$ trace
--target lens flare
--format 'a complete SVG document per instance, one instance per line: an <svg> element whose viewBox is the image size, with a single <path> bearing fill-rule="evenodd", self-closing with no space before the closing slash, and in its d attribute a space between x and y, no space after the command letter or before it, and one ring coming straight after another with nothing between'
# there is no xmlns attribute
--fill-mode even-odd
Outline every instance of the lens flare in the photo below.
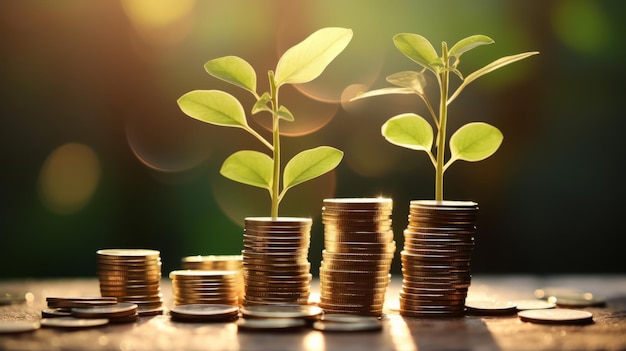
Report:
<svg viewBox="0 0 626 351"><path fill-rule="evenodd" d="M91 147L78 143L67 143L55 149L44 162L39 175L39 187L41 200L48 209L59 214L71 214L79 211L89 203L95 192L101 176L101 168L99 158Z"/></svg>
<svg viewBox="0 0 626 351"><path fill-rule="evenodd" d="M310 134L319 130L328 124L335 116L339 108L338 104L332 104L312 101L302 94L290 86L283 86L280 91L280 104L286 106L294 116L294 121L289 122L281 120L280 129L282 135L291 136L301 136ZM259 124L268 131L272 131L272 120L268 113L260 113L254 117Z"/></svg>
<svg viewBox="0 0 626 351"><path fill-rule="evenodd" d="M156 3L140 0L121 0L121 4L124 11L131 22L137 33L144 41L157 46L169 46L177 43L184 39L190 31L192 22L190 18L195 5L195 0L167 0Z"/></svg>
<svg viewBox="0 0 626 351"><path fill-rule="evenodd" d="M155 129L155 124L142 124L129 120L125 120L125 127L126 136L129 147L138 160L146 166L154 170L161 172L173 173L186 171L196 167L210 157L210 149L198 131L191 130L187 129L179 130L173 127L166 132L158 128ZM147 125L151 128L145 128Z"/></svg>

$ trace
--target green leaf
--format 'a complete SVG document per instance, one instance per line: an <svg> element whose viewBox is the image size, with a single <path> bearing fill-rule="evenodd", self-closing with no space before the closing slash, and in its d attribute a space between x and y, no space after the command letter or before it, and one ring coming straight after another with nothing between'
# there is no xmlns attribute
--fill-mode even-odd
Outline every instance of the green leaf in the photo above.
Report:
<svg viewBox="0 0 626 351"><path fill-rule="evenodd" d="M450 145L451 157L448 163L458 160L463 160L473 162L482 160L490 156L497 151L503 140L503 134L495 127L483 122L473 122L465 125L458 129L450 138Z"/></svg>
<svg viewBox="0 0 626 351"><path fill-rule="evenodd" d="M539 52L529 52L503 57L498 59L468 75L466 77L462 83L457 89L451 96L448 100L449 105L460 93L465 87L478 78L486 74L494 71L502 67L529 57L535 55L539 54Z"/></svg>
<svg viewBox="0 0 626 351"><path fill-rule="evenodd" d="M325 69L345 48L352 39L353 33L351 29L339 28L331 28L319 29L301 42L287 50L278 61L275 74L275 86L279 87L284 84L296 84L308 82L318 77Z"/></svg>
<svg viewBox="0 0 626 351"><path fill-rule="evenodd" d="M258 99L254 105L251 112L253 114L255 114L262 111L270 111L271 113L271 109L266 105L270 102L271 98L269 94L270 93L265 92L262 96L258 98Z"/></svg>
<svg viewBox="0 0 626 351"><path fill-rule="evenodd" d="M220 172L225 177L238 182L266 189L271 191L273 171L273 160L267 155L258 151L248 150L242 150L233 154L226 159L221 167Z"/></svg>
<svg viewBox="0 0 626 351"><path fill-rule="evenodd" d="M281 105L276 113L276 114L278 117L287 121L294 121L294 119L295 119L293 115L286 107Z"/></svg>
<svg viewBox="0 0 626 351"><path fill-rule="evenodd" d="M416 34L408 33L402 33L394 36L393 38L394 44L399 51L418 64L436 73L438 67L442 64L437 62L441 60L431 43L424 37Z"/></svg>
<svg viewBox="0 0 626 351"><path fill-rule="evenodd" d="M385 79L390 83L401 87L408 88L421 95L425 94L424 93L424 89L426 85L426 80L423 73L414 71L405 71L401 72L395 73Z"/></svg>
<svg viewBox="0 0 626 351"><path fill-rule="evenodd" d="M208 123L221 126L237 127L249 129L244 110L240 102L233 96L225 92L217 90L196 90L187 93L180 97L177 102L182 111L189 116L195 119Z"/></svg>
<svg viewBox="0 0 626 351"><path fill-rule="evenodd" d="M283 193L288 189L294 186L322 175L334 169L341 161L343 157L343 152L332 147L326 146L319 147L303 151L293 157L285 166L283 180L284 188Z"/></svg>
<svg viewBox="0 0 626 351"><path fill-rule="evenodd" d="M205 70L211 75L217 78L252 92L256 97L256 87L257 81L256 74L252 66L248 62L241 58L236 56L227 56L208 61L204 66Z"/></svg>
<svg viewBox="0 0 626 351"><path fill-rule="evenodd" d="M381 131L386 140L393 144L410 149L430 152L434 137L432 126L422 117L418 115L410 113L406 113L391 118L381 126Z"/></svg>
<svg viewBox="0 0 626 351"><path fill-rule="evenodd" d="M454 56L458 57L462 54L478 46L491 44L495 42L489 37L482 35L474 35L463 39L458 42L451 48L449 52L449 56Z"/></svg>
<svg viewBox="0 0 626 351"><path fill-rule="evenodd" d="M397 88L387 88L377 89L357 94L357 96L353 97L350 101L377 96L393 94L415 94L414 90L407 88Z"/></svg>

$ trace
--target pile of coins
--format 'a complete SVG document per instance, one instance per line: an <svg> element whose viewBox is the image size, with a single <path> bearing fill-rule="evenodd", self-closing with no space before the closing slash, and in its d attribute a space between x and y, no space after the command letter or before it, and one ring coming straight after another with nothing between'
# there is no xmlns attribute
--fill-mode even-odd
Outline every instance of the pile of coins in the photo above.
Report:
<svg viewBox="0 0 626 351"><path fill-rule="evenodd" d="M41 326L47 327L64 328L85 328L105 325L111 323L126 323L135 322L138 318L138 305L126 302L117 302L117 299L112 297L89 297L82 296L78 297L47 297L46 299L48 308L42 310Z"/></svg>
<svg viewBox="0 0 626 351"><path fill-rule="evenodd" d="M97 272L99 279L101 296L106 297L115 297L118 302L126 302L138 305L138 315L142 316L162 314L163 310L163 302L160 288L161 272L161 260L159 251L146 249L104 249L97 251Z"/></svg>
<svg viewBox="0 0 626 351"><path fill-rule="evenodd" d="M235 306L239 305L239 272L231 270L226 271L208 270L178 270L170 272L169 276L172 281L172 286L174 298L174 305L207 304L219 304Z"/></svg>
<svg viewBox="0 0 626 351"><path fill-rule="evenodd" d="M244 306L279 304L307 304L310 293L310 283L312 278L308 256L312 220L308 218L302 218L280 217L276 219L261 217L250 217L245 219L245 228L242 253L243 259L244 287Z"/></svg>
<svg viewBox="0 0 626 351"><path fill-rule="evenodd" d="M465 315L465 300L471 280L470 263L476 229L475 225L479 206L473 202L443 201L411 201L408 225L404 232L404 247L401 256L403 278L399 301L401 315L412 317L451 317Z"/></svg>
<svg viewBox="0 0 626 351"><path fill-rule="evenodd" d="M206 256L199 255L195 256L182 257L182 268L188 270L222 271L237 271L237 288L240 304L243 304L244 287L243 268L243 257L240 255L208 255Z"/></svg>
<svg viewBox="0 0 626 351"><path fill-rule="evenodd" d="M382 315L385 293L390 280L390 270L395 250L394 234L391 226L392 200L388 198L351 198L346 199L325 199L322 214L325 235L324 239L325 247L320 268L320 278L321 292L319 305L327 313L343 313L377 317Z"/></svg>

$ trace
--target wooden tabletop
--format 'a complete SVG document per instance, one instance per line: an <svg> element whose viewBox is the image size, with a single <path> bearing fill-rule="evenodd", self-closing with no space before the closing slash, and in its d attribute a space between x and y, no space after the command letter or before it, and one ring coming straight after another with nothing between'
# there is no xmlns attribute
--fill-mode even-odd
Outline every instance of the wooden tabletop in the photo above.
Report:
<svg viewBox="0 0 626 351"><path fill-rule="evenodd" d="M595 276L475 276L467 298L509 300L534 298L534 289L546 287L572 287L584 290L606 299L606 306L583 308L593 314L593 323L586 325L548 325L523 322L516 315L483 317L479 316L467 316L459 318L421 319L400 317L396 309L400 279L394 279L387 292L387 300L382 332L328 333L312 330L283 333L254 333L238 331L235 323L183 323L172 321L166 311L163 315L140 318L138 322L74 331L42 328L33 332L18 334L0 334L0 350L229 350L339 350L343 351L386 350L626 350L626 276ZM47 296L99 296L99 287L97 278L76 279L31 279L0 281L0 292L13 291L27 291L32 293L32 301L22 304L0 306L0 320L39 320ZM171 281L164 279L161 286L167 308L172 306ZM320 282L314 281L312 288L316 292Z"/></svg>

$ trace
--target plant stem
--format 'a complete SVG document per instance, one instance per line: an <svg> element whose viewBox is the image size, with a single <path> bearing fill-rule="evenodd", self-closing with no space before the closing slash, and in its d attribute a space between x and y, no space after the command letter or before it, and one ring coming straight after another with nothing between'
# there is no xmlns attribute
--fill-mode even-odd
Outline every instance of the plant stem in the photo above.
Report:
<svg viewBox="0 0 626 351"><path fill-rule="evenodd" d="M444 167L445 145L446 137L447 115L447 102L449 86L449 63L447 46L445 42L442 42L442 55L444 66L438 76L440 91L439 124L437 139L437 148L435 184L435 201L443 201L443 181Z"/></svg>
<svg viewBox="0 0 626 351"><path fill-rule="evenodd" d="M271 196L271 215L272 219L276 219L278 216L278 209L280 200L279 196L280 176L280 138L279 123L280 119L275 112L279 109L278 100L278 89L275 84L273 79L270 79L271 93L272 103L271 103L273 112L272 115L273 124L272 128L273 134L273 172Z"/></svg>

